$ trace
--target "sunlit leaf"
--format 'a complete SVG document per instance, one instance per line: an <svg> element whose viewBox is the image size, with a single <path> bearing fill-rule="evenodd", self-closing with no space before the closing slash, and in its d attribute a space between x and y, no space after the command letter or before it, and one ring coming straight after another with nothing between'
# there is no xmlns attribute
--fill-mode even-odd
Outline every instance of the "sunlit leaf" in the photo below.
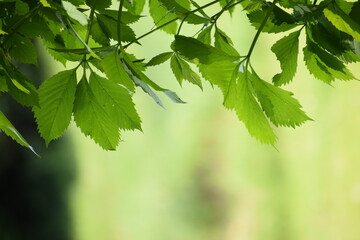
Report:
<svg viewBox="0 0 360 240"><path fill-rule="evenodd" d="M150 0L149 3L149 8L150 14L154 21L155 25L159 27L168 22L171 20L176 18L176 14L166 9L159 0ZM177 25L176 21L172 22L173 23L168 24L160 29L170 34L175 34L177 29Z"/></svg>
<svg viewBox="0 0 360 240"><path fill-rule="evenodd" d="M282 89L271 84L259 78L259 77L254 71L250 76L254 88L256 93L257 98L269 119L277 126L282 126L293 127L298 126L302 124L306 121L311 119L301 110L301 106L297 100L292 97L293 93Z"/></svg>
<svg viewBox="0 0 360 240"><path fill-rule="evenodd" d="M73 107L73 103L75 98L76 82L76 70L73 69L60 72L46 80L39 88L39 103L40 107L34 107L34 111L40 134L45 140L47 145L52 140L61 136L70 123Z"/></svg>
<svg viewBox="0 0 360 240"><path fill-rule="evenodd" d="M171 58L171 68L176 78L180 84L181 85L183 80L186 80L202 88L202 85L200 76L191 69L190 65L178 56L174 54Z"/></svg>
<svg viewBox="0 0 360 240"><path fill-rule="evenodd" d="M117 84L113 82L101 77L93 72L90 78L89 84L94 95L98 101L102 105L109 116L122 129L137 129L141 130L141 122L139 117L135 109L135 106L131 98L129 91Z"/></svg>
<svg viewBox="0 0 360 240"><path fill-rule="evenodd" d="M346 14L338 7L335 5L329 5L328 8L324 9L324 14L327 19L337 28L341 31L342 31L352 36L358 41L360 41L360 24L359 24L352 19Z"/></svg>
<svg viewBox="0 0 360 240"><path fill-rule="evenodd" d="M78 84L76 88L76 96L74 104L74 119L77 125L86 136L89 136L105 150L115 150L119 142L120 135L119 130L117 123L112 120L102 103L95 96L85 78L83 78Z"/></svg>
<svg viewBox="0 0 360 240"><path fill-rule="evenodd" d="M106 54L103 59L102 64L104 71L108 77L108 78L114 82L121 84L128 88L129 90L134 91L135 88L134 83L131 79L126 72L118 54L117 55L117 51L113 51Z"/></svg>
<svg viewBox="0 0 360 240"><path fill-rule="evenodd" d="M88 20L86 15L78 10L73 4L67 1L62 1L62 4L67 14L72 18L77 21L82 25L84 26L88 24Z"/></svg>
<svg viewBox="0 0 360 240"><path fill-rule="evenodd" d="M239 72L234 85L234 89L229 93L231 94L224 103L225 107L235 110L238 117L245 125L251 135L258 139L260 142L268 144L274 144L277 138L272 129L262 110L253 95L253 91L250 85L246 74L242 72Z"/></svg>
<svg viewBox="0 0 360 240"><path fill-rule="evenodd" d="M173 54L173 52L164 52L166 53L162 53L158 55L157 55L150 60L146 65L147 66L153 66L161 64L165 62L169 59L170 59Z"/></svg>
<svg viewBox="0 0 360 240"><path fill-rule="evenodd" d="M275 53L277 58L280 62L282 71L281 73L277 74L273 77L273 81L275 85L281 85L289 83L293 78L295 74L297 66L298 49L299 45L299 40L300 30L292 33L284 37L278 41L272 46L271 50Z"/></svg>

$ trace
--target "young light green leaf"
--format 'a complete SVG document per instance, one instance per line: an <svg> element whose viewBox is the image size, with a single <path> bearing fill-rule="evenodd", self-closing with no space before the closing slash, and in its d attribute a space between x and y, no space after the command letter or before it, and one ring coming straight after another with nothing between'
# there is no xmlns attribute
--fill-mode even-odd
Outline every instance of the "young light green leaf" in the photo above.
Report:
<svg viewBox="0 0 360 240"><path fill-rule="evenodd" d="M105 150L115 150L119 142L120 135L119 132L118 124L112 120L105 108L103 103L99 102L86 80L84 77L77 86L76 91L76 96L74 104L74 119L77 125L86 136L89 136Z"/></svg>
<svg viewBox="0 0 360 240"><path fill-rule="evenodd" d="M162 53L152 58L145 66L155 66L163 63L167 61L173 54L173 52L164 52L166 53Z"/></svg>
<svg viewBox="0 0 360 240"><path fill-rule="evenodd" d="M213 25L211 25L207 27L202 30L199 34L197 38L197 40L201 41L202 42L207 45L210 45L211 43L211 32Z"/></svg>
<svg viewBox="0 0 360 240"><path fill-rule="evenodd" d="M74 69L60 72L46 80L39 88L39 103L40 107L35 107L33 108L38 126L39 131L41 135L45 140L47 145L52 140L61 136L70 123L75 96L76 84L76 70Z"/></svg>
<svg viewBox="0 0 360 240"><path fill-rule="evenodd" d="M153 19L156 26L158 27L176 18L176 14L173 13L167 10L159 1L160 0L150 0L149 3L149 8L150 14ZM170 34L175 34L177 29L177 25L176 21L166 25L161 28L160 29Z"/></svg>
<svg viewBox="0 0 360 240"><path fill-rule="evenodd" d="M237 65L234 61L226 60L221 60L208 64L200 64L199 66L199 70L204 78L214 85L218 86L221 90L224 96L227 94L230 84L232 76L232 74Z"/></svg>
<svg viewBox="0 0 360 240"><path fill-rule="evenodd" d="M173 72L176 78L180 84L181 85L183 80L186 80L193 84L198 85L202 90L202 85L200 76L191 69L190 65L178 56L176 54L171 57L171 61L170 65Z"/></svg>
<svg viewBox="0 0 360 240"><path fill-rule="evenodd" d="M51 6L48 2L47 0L40 0L41 4L45 7L51 7Z"/></svg>
<svg viewBox="0 0 360 240"><path fill-rule="evenodd" d="M19 90L26 94L30 94L30 90L29 90L15 79L11 79L12 82L15 87Z"/></svg>
<svg viewBox="0 0 360 240"><path fill-rule="evenodd" d="M268 144L274 144L277 138L272 129L262 110L253 95L251 87L245 73L243 72L238 72L237 83L234 83L234 89L227 94L229 94L224 104L227 107L231 109L235 109L238 117L245 125L251 135L258 139L260 142Z"/></svg>
<svg viewBox="0 0 360 240"><path fill-rule="evenodd" d="M215 30L214 39L215 37L215 47L219 49L232 56L239 56L239 54L235 48L233 46L232 40L227 36L225 32L216 27Z"/></svg>
<svg viewBox="0 0 360 240"><path fill-rule="evenodd" d="M335 80L335 79L328 70L327 68L310 49L309 46L307 46L303 48L304 60L308 70L313 75L318 79L328 84Z"/></svg>
<svg viewBox="0 0 360 240"><path fill-rule="evenodd" d="M296 72L299 42L299 37L301 30L292 33L284 37L278 41L272 46L271 50L275 53L278 60L280 61L281 65L282 72L274 76L273 79L274 84L278 86L289 83L293 78Z"/></svg>
<svg viewBox="0 0 360 240"><path fill-rule="evenodd" d="M1 111L0 112L0 130L2 130L6 135L10 137L14 140L19 144L30 149L35 155L39 156L34 150L32 146L28 144L28 143L24 138L13 125Z"/></svg>
<svg viewBox="0 0 360 240"><path fill-rule="evenodd" d="M113 51L104 55L104 57L102 63L103 68L105 73L110 80L117 83L121 84L129 89L129 90L134 91L135 89L134 83L130 77L128 75L124 69L123 65L118 54L117 55L117 51Z"/></svg>
<svg viewBox="0 0 360 240"><path fill-rule="evenodd" d="M334 4L331 4L323 11L326 18L338 29L350 35L358 41L360 41L360 24L359 24L342 11L339 7Z"/></svg>
<svg viewBox="0 0 360 240"><path fill-rule="evenodd" d="M301 105L299 103L296 99L292 97L293 93L282 89L264 81L254 72L249 75L257 97L262 107L269 119L273 122L275 126L288 126L295 127L300 125L306 121L311 120L301 109Z"/></svg>
<svg viewBox="0 0 360 240"><path fill-rule="evenodd" d="M101 77L93 72L90 77L89 84L94 95L100 104L101 103L104 109L108 114L110 118L112 118L113 122L116 122L121 129L137 129L141 130L141 121L135 109L135 106L132 100L129 92L124 88L113 82Z"/></svg>
<svg viewBox="0 0 360 240"><path fill-rule="evenodd" d="M67 1L62 1L62 4L64 9L69 16L80 23L81 25L85 26L88 24L88 20L86 15L78 10L73 4Z"/></svg>

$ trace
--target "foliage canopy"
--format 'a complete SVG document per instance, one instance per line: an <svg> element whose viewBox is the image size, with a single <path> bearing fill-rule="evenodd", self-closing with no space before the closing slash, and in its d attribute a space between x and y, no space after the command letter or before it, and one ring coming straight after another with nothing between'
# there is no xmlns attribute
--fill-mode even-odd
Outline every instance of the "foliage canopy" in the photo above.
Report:
<svg viewBox="0 0 360 240"><path fill-rule="evenodd" d="M350 2L342 0L311 1L307 0L276 0L269 2L262 0L215 0L202 5L196 0L148 0L149 13L157 27L142 35L136 35L131 26L145 15L145 0L121 0L114 2L110 0L37 0L0 0L0 92L11 95L19 104L32 108L40 134L47 144L62 135L72 118L84 134L90 137L104 149L113 150L118 146L121 130L141 130L141 121L133 102L132 97L138 89L145 91L158 105L163 106L159 93L163 93L176 103L184 103L175 92L160 86L146 75L146 69L168 62L176 80L180 83L187 81L202 88L202 81L206 80L220 89L224 96L224 105L227 109L234 110L251 135L266 144L274 144L277 139L272 126L297 127L309 119L292 93L281 88L292 81L297 70L300 36L305 35L307 45L302 49L305 63L310 73L316 78L329 85L336 80L350 80L355 78L347 68L347 64L360 61L360 1ZM48 79L38 88L18 69L17 62L37 65L37 50L32 42L36 38L40 40L54 59L64 64L71 62L79 63L75 68L61 71ZM271 47L281 65L281 72L275 75L270 83L260 78L251 64L251 56L261 32L272 33L288 33ZM216 24L226 11L232 13L236 8L247 12L248 20L257 30L247 54L242 57L234 47L232 39ZM146 62L128 52L129 45L141 43L141 39L150 34L155 34L159 29L174 36L170 52L161 53ZM21 145L32 148L0 110L0 129ZM185 36L180 33L184 24L196 25L200 29L195 36ZM212 16L208 15L208 6L218 6L218 12ZM118 10L109 9L112 4L118 5ZM198 71L192 69L195 64Z"/></svg>

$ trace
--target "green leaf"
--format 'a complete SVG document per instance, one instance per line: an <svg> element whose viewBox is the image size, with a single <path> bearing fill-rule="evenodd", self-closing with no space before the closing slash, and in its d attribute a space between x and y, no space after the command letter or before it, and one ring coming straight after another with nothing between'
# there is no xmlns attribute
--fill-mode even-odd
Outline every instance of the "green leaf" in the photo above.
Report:
<svg viewBox="0 0 360 240"><path fill-rule="evenodd" d="M115 150L119 142L120 135L119 130L117 125L108 114L102 102L101 104L97 98L84 77L79 83L76 88L76 96L74 104L74 119L77 125L86 136L89 136L105 150Z"/></svg>
<svg viewBox="0 0 360 240"><path fill-rule="evenodd" d="M97 14L97 20L102 30L106 35L109 38L119 41L117 33L118 25L117 20L116 20L109 16L101 14ZM133 30L127 25L120 23L121 41L123 41L127 42L135 40L135 34Z"/></svg>
<svg viewBox="0 0 360 240"><path fill-rule="evenodd" d="M90 33L93 39L98 43L99 43L104 46L109 46L110 44L110 39L107 37L99 23L98 24L97 18L94 18L91 25Z"/></svg>
<svg viewBox="0 0 360 240"><path fill-rule="evenodd" d="M215 37L215 47L219 49L232 56L240 56L236 49L233 46L232 40L227 36L225 32L216 27L215 30L214 39Z"/></svg>
<svg viewBox="0 0 360 240"><path fill-rule="evenodd" d="M272 46L271 50L275 53L278 60L280 61L281 65L282 72L274 76L273 79L274 84L278 86L289 83L293 78L296 72L299 43L299 37L301 30L292 33L284 37L278 41Z"/></svg>
<svg viewBox="0 0 360 240"><path fill-rule="evenodd" d="M45 139L47 146L50 141L61 136L70 123L75 96L76 84L76 69L73 69L60 72L46 80L39 88L39 103L40 107L34 107L34 111L40 134Z"/></svg>
<svg viewBox="0 0 360 240"><path fill-rule="evenodd" d="M297 4L293 9L294 13L294 17L300 22L308 22L312 24L317 22L323 15L323 9L325 8L326 4L327 3L323 2L322 3L318 5L314 5L308 6L310 5L305 5L302 3Z"/></svg>
<svg viewBox="0 0 360 240"><path fill-rule="evenodd" d="M141 130L141 121L135 109L135 106L133 102L130 94L127 90L115 83L99 76L98 74L92 73L90 79L89 84L94 95L98 101L102 105L104 109L111 118L113 122L116 122L118 126L122 129L137 129Z"/></svg>
<svg viewBox="0 0 360 240"><path fill-rule="evenodd" d="M130 90L132 91L136 90L133 82L126 72L118 54L117 55L117 51L113 51L104 55L103 61L102 62L102 66L106 75L112 81L121 84Z"/></svg>
<svg viewBox="0 0 360 240"><path fill-rule="evenodd" d="M45 7L49 7L50 9L51 6L48 2L47 0L40 0L41 4Z"/></svg>
<svg viewBox="0 0 360 240"><path fill-rule="evenodd" d="M346 14L337 6L335 4L331 4L323 11L326 18L338 29L350 35L358 41L360 41L360 25L351 18Z"/></svg>
<svg viewBox="0 0 360 240"><path fill-rule="evenodd" d="M8 66L7 68L8 74L11 74L5 76L9 92L14 99L21 104L25 106L30 106L30 107L39 105L38 104L38 95L37 90L30 80L13 66ZM23 88L22 90L20 89Z"/></svg>
<svg viewBox="0 0 360 240"><path fill-rule="evenodd" d="M145 66L155 66L163 63L167 61L173 54L173 52L165 52L163 53L162 53L152 58Z"/></svg>
<svg viewBox="0 0 360 240"><path fill-rule="evenodd" d="M62 6L63 4L64 9L69 16L80 23L81 25L85 26L88 24L88 20L86 15L78 10L73 4L67 1L62 1Z"/></svg>
<svg viewBox="0 0 360 240"><path fill-rule="evenodd" d="M202 90L202 85L200 76L192 70L189 64L185 62L185 61L175 54L171 57L171 68L176 78L180 84L181 85L183 80L186 80L193 84L198 85Z"/></svg>
<svg viewBox="0 0 360 240"><path fill-rule="evenodd" d="M30 149L35 155L39 156L34 150L32 146L28 144L28 143L24 138L12 124L0 110L0 130L2 130L6 135L10 137L14 140L19 144Z"/></svg>
<svg viewBox="0 0 360 240"><path fill-rule="evenodd" d="M110 7L112 2L111 0L100 0L102 1L96 0L86 0L86 3L89 7L94 8L98 10L100 10Z"/></svg>
<svg viewBox="0 0 360 240"><path fill-rule="evenodd" d="M6 92L8 91L8 87L6 81L6 77L4 72L1 68L0 71L0 92Z"/></svg>
<svg viewBox="0 0 360 240"><path fill-rule="evenodd" d="M358 1L356 1L353 5L350 13L349 14L349 15L353 20L359 24L360 24L360 14L358 14L360 11L360 2Z"/></svg>
<svg viewBox="0 0 360 240"><path fill-rule="evenodd" d="M122 11L121 18L121 22L127 25L133 23L137 22L143 16L139 15L136 15L128 11ZM100 10L100 14L101 13L105 15L112 18L117 21L118 17L118 10L115 10L108 9L104 10Z"/></svg>
<svg viewBox="0 0 360 240"><path fill-rule="evenodd" d="M161 91L162 92L170 98L173 102L178 103L186 103L180 99L175 92L172 91L168 89L163 88L158 85L146 76L129 58L125 53L122 57L123 57L124 61L124 67L129 76L131 77L137 86L139 86L154 99L156 103L163 107L162 103L155 93L150 89L152 88L157 91Z"/></svg>
<svg viewBox="0 0 360 240"><path fill-rule="evenodd" d="M228 60L221 60L208 64L200 64L199 66L199 70L204 78L207 80L211 83L219 87L223 93L224 97L227 94L232 76L232 74L237 65L234 61Z"/></svg>
<svg viewBox="0 0 360 240"><path fill-rule="evenodd" d="M275 6L262 30L262 32L274 33L284 32L289 30L297 26L294 17L280 8L276 6ZM247 15L252 25L257 29L259 28L261 24L264 19L265 13L269 10L270 6L262 6L264 7L260 10L253 11Z"/></svg>
<svg viewBox="0 0 360 240"><path fill-rule="evenodd" d="M295 5L304 3L304 1L302 0L282 0L278 3L282 6L286 8L293 8Z"/></svg>
<svg viewBox="0 0 360 240"><path fill-rule="evenodd" d="M229 3L233 1L234 0L220 0L220 6L223 7L227 6ZM227 11L231 12L229 13L232 14L234 10L234 8L231 8Z"/></svg>
<svg viewBox="0 0 360 240"><path fill-rule="evenodd" d="M208 64L219 61L224 60L230 60L235 61L240 58L237 56L232 56L214 47L205 44L198 40L194 38L179 35L175 35L175 40L172 44L172 49L189 60L196 64L200 63L203 64Z"/></svg>
<svg viewBox="0 0 360 240"><path fill-rule="evenodd" d="M330 82L336 79L345 80L350 80L355 78L342 62L334 56L323 50L308 38L307 41L307 45L304 49L304 59L307 66L311 74L312 74L317 78L327 83L332 83Z"/></svg>
<svg viewBox="0 0 360 240"><path fill-rule="evenodd" d="M11 79L12 82L15 87L26 94L30 94L30 90L26 89L26 87L25 87L15 79Z"/></svg>
<svg viewBox="0 0 360 240"><path fill-rule="evenodd" d="M235 82L232 84L233 89L229 93L224 103L225 107L231 109L235 109L237 115L239 119L244 123L248 130L250 134L263 143L270 144L274 144L277 138L272 129L262 110L253 95L252 90L247 77L246 73L239 72Z"/></svg>
<svg viewBox="0 0 360 240"><path fill-rule="evenodd" d="M331 74L327 68L319 59L310 49L309 46L307 46L303 48L304 60L307 67L310 73L316 77L318 79L328 84L329 84L336 79L331 75Z"/></svg>
<svg viewBox="0 0 360 240"><path fill-rule="evenodd" d="M293 127L298 126L308 120L312 120L301 110L301 106L296 99L292 97L293 93L282 89L264 81L254 72L250 76L254 88L258 99L263 109L268 117L273 122L275 126L289 126Z"/></svg>
<svg viewBox="0 0 360 240"><path fill-rule="evenodd" d="M173 13L168 11L159 1L160 0L150 0L149 3L149 8L150 14L153 19L156 26L158 27L170 21L171 20L176 18L176 14ZM177 24L175 21L169 24L168 24L160 29L170 34L175 34L177 29Z"/></svg>
<svg viewBox="0 0 360 240"><path fill-rule="evenodd" d="M20 0L16 0L15 9L15 13L18 15L24 15L28 13L29 12L29 8L28 4L27 4Z"/></svg>
<svg viewBox="0 0 360 240"><path fill-rule="evenodd" d="M16 34L12 36L10 41L8 41L8 43L10 50L9 52L11 57L18 61L22 63L29 64L33 64L37 65L37 52L34 45L33 44L30 39L24 37L18 34Z"/></svg>
<svg viewBox="0 0 360 240"><path fill-rule="evenodd" d="M308 35L311 39L314 42L320 47L328 51L332 54L335 55L339 56L344 53L347 49L342 45L341 40L336 34L332 32L327 30L322 24L313 24L308 27L307 30Z"/></svg>
<svg viewBox="0 0 360 240"><path fill-rule="evenodd" d="M124 7L128 9L131 12L135 14L141 14L145 4L145 0L126 0L124 3Z"/></svg>
<svg viewBox="0 0 360 240"><path fill-rule="evenodd" d="M210 21L210 19L202 16L197 15L194 13L189 14L190 10L191 9L188 9L176 1L172 0L159 0L169 11L173 11L177 16L180 19L182 19L187 22L191 24L202 24Z"/></svg>
<svg viewBox="0 0 360 240"><path fill-rule="evenodd" d="M188 3L192 2L190 3L196 8L194 9L199 9L198 12L204 17L209 19L210 18L201 7L199 4L197 4L195 0L191 0L189 1L185 1ZM188 9L190 9L190 6L188 6ZM179 2L178 0L177 2Z"/></svg>
<svg viewBox="0 0 360 240"><path fill-rule="evenodd" d="M210 45L211 43L211 30L213 26L214 25L211 25L207 27L202 30L198 36L197 39L198 40L202 42L207 45Z"/></svg>

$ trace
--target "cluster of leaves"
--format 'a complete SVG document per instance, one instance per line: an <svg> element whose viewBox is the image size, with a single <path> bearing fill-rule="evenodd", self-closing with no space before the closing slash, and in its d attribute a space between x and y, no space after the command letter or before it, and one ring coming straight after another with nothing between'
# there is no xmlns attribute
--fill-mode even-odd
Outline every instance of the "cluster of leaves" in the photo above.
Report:
<svg viewBox="0 0 360 240"><path fill-rule="evenodd" d="M119 0L115 2L108 0L0 0L0 92L9 93L18 103L32 108L41 135L47 143L61 136L68 126L72 118L84 134L90 137L104 149L111 150L117 147L120 137L120 130L141 130L141 121L133 102L132 97L138 87L162 107L162 102L157 93L162 92L176 103L184 103L174 92L160 86L146 76L145 70L168 61L176 79L181 84L185 80L202 88L202 78L220 88L224 96L224 106L234 111L247 128L250 134L263 143L274 144L277 138L271 125L295 127L310 119L301 109L299 102L287 91L279 87L292 82L296 71L299 48L299 39L302 34L306 37L306 45L303 49L304 60L309 71L316 78L328 84L336 79L345 80L356 79L347 68L346 64L360 61L360 4L341 0L326 0L319 3L305 0L276 0L269 2L262 0L215 0L201 5L198 0L148 0L149 10L156 27L138 37L131 27L132 23L141 20L146 0ZM261 79L252 67L250 59L260 33L279 33L293 31L272 45L271 49L279 60L282 71L274 76L271 83ZM32 39L39 39L54 59L64 64L71 62L79 63L75 68L62 71L49 78L38 89L17 67L17 62L37 65L37 50ZM241 56L234 47L231 38L219 28L218 20L226 12L231 13L237 9L247 12L249 21L257 30L247 55ZM169 52L161 53L146 63L129 53L128 47L133 44L139 44L142 38L161 30L175 36ZM0 129L23 146L31 147L0 110ZM199 32L193 37L180 35L183 24L199 25ZM208 16L208 7L218 5L218 13ZM112 5L118 6L117 10L113 10ZM198 68L194 72L193 65Z"/></svg>

